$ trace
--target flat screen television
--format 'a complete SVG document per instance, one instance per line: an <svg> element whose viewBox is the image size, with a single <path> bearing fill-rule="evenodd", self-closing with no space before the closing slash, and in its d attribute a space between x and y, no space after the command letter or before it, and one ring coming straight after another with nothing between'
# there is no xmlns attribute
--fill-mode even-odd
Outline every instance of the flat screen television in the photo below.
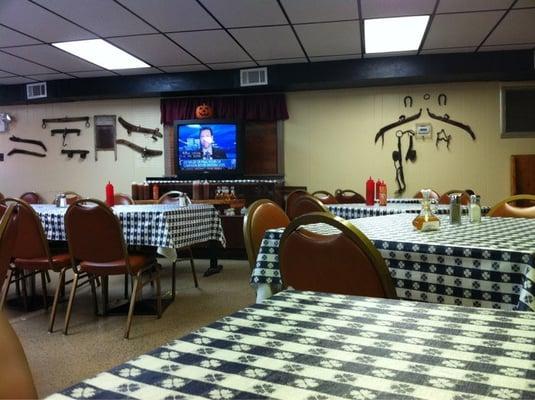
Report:
<svg viewBox="0 0 535 400"><path fill-rule="evenodd" d="M176 141L177 161L177 176L181 176L193 178L198 177L207 177L211 178L240 176L241 170L241 154L240 147L241 125L238 121L220 120L176 120L174 125Z"/></svg>

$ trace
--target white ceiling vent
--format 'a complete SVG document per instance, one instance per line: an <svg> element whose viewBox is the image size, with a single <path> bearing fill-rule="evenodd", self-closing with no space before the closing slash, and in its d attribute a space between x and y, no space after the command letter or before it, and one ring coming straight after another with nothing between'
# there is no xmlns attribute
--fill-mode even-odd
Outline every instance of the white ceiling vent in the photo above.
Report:
<svg viewBox="0 0 535 400"><path fill-rule="evenodd" d="M267 67L261 67L263 68L246 69L240 70L240 86L244 87L245 86L251 86L266 85L268 84Z"/></svg>
<svg viewBox="0 0 535 400"><path fill-rule="evenodd" d="M31 99L46 98L47 96L47 87L46 82L38 82L40 83L28 84L26 86L27 99Z"/></svg>

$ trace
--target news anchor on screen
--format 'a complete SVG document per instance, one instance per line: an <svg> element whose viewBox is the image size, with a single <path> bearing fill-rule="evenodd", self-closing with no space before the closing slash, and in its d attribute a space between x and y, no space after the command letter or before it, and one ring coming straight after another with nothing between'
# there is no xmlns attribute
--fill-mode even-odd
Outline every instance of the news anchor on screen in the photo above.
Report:
<svg viewBox="0 0 535 400"><path fill-rule="evenodd" d="M227 156L224 150L213 146L214 142L214 136L211 128L207 127L201 127L199 133L200 148L201 152L200 154L202 159L226 159Z"/></svg>

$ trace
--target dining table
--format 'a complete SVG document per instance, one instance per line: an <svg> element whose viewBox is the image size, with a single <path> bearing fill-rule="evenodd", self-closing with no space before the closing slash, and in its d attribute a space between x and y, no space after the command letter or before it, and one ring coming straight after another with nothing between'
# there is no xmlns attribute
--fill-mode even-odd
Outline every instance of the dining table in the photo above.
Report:
<svg viewBox="0 0 535 400"><path fill-rule="evenodd" d="M526 400L535 398L535 313L519 312L409 301L290 290L285 290L264 301L245 308L149 352L49 396L49 400L88 399L276 399L309 400L345 399L440 400Z"/></svg>
<svg viewBox="0 0 535 400"><path fill-rule="evenodd" d="M392 199L386 206L381 206L377 203L373 205L367 205L363 203L329 204L325 205L329 212L345 219L352 219L376 216L408 213L409 214L418 214L422 209L420 201L411 201L421 199L399 199L400 202L392 201L396 199ZM431 209L434 214L443 215L449 215L450 211L450 206L445 204L432 204ZM481 215L486 215L490 209L488 206L481 206ZM469 206L461 205L461 213L467 215L469 210Z"/></svg>
<svg viewBox="0 0 535 400"><path fill-rule="evenodd" d="M395 214L391 215L347 220L368 237L383 257L389 269L397 294L401 298L439 303L510 310L524 310L535 311L535 219L483 217L480 223L470 223L465 215L459 224L450 224L448 216L438 215L441 222L439 231L416 231L412 225L413 214ZM250 285L257 290L257 301L263 300L282 287L283 280L280 273L278 253L279 241L285 228L267 230L264 235L250 280ZM317 233L330 234L339 232L334 228L320 223L305 227Z"/></svg>

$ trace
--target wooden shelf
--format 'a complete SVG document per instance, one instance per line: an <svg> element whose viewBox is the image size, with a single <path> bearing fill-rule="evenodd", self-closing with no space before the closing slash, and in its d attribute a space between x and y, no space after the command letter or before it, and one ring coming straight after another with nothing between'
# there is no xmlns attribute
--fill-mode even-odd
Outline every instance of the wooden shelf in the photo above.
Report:
<svg viewBox="0 0 535 400"><path fill-rule="evenodd" d="M201 204L222 205L226 205L232 208L242 208L245 204L245 200L243 199L234 199L230 200L216 199L208 199L206 200L192 200L192 203L197 204Z"/></svg>

